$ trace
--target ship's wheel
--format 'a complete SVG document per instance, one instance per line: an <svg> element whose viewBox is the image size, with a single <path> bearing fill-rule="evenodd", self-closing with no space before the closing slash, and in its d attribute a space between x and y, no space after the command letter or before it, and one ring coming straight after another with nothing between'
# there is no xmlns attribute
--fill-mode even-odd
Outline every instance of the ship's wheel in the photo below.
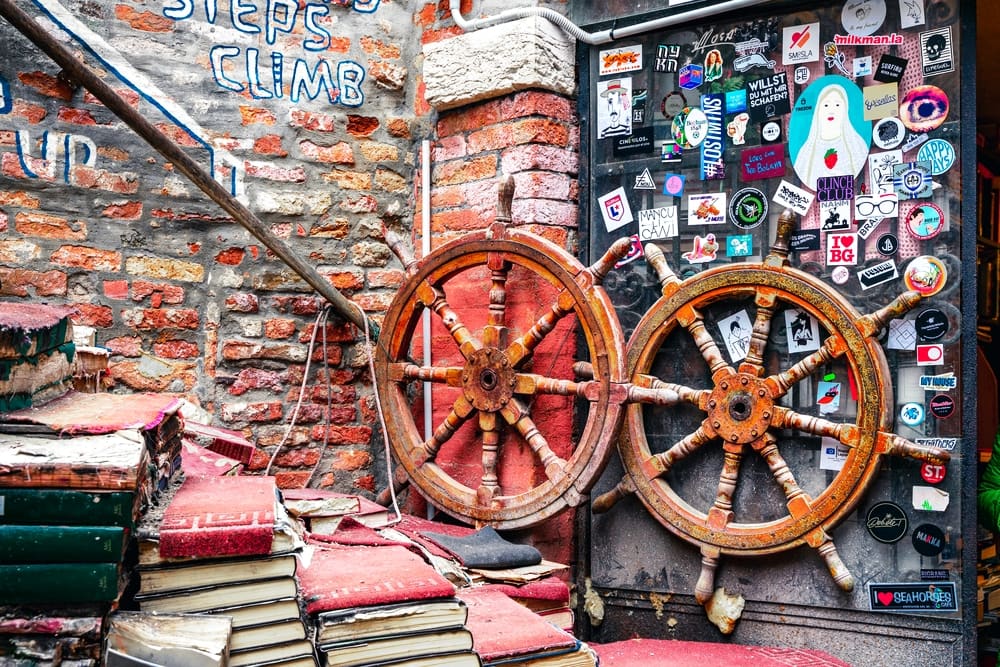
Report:
<svg viewBox="0 0 1000 667"><path fill-rule="evenodd" d="M395 485L412 484L432 505L468 523L511 529L535 525L568 507L580 504L604 467L623 418L624 338L610 300L599 283L617 260L630 249L628 240L619 241L593 267L585 267L555 243L510 225L514 182L508 179L501 189L496 220L490 227L445 244L417 262L394 237L388 240L406 268L407 278L387 311L375 355L376 383L383 408L390 447L399 465L394 474ZM433 433L425 438L412 408L425 382L430 383ZM421 319L426 310L432 314L434 351L429 363L421 352Z"/></svg>
<svg viewBox="0 0 1000 667"><path fill-rule="evenodd" d="M606 511L619 499L633 492L664 527L701 550L702 566L694 594L702 605L711 599L720 556L762 556L808 544L820 553L840 589L853 590L854 578L843 563L830 536L831 529L855 507L874 478L883 455L904 456L940 464L950 458L944 450L921 447L891 432L894 413L892 382L884 352L876 339L891 318L900 317L921 300L917 292L905 292L879 311L862 316L841 295L814 276L788 266L788 240L795 218L788 210L780 217L776 242L763 262L724 265L679 280L656 245L647 245L645 255L659 276L663 294L638 324L628 344L627 373L631 402L618 447L627 473L616 488L594 500L594 511ZM814 449L821 438L831 439L848 450L840 471L816 475L817 466L803 473L811 482L801 484L786 460L795 448L811 442ZM797 356L790 355L784 317L786 309L816 319L819 348ZM733 360L722 322L733 312L746 312L745 357ZM691 489L691 479L706 479L690 467L708 461L721 466L716 488ZM826 384L844 395L837 411L820 408L825 396L815 396L821 378L839 381ZM762 474L737 497L737 489L754 465ZM687 386L680 381L703 375L708 387ZM760 507L777 498L777 508Z"/></svg>

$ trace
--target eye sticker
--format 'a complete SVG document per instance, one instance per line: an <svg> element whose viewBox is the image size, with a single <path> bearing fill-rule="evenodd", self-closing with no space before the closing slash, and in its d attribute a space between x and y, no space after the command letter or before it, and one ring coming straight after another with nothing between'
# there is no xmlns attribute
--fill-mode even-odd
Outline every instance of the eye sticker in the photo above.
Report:
<svg viewBox="0 0 1000 667"><path fill-rule="evenodd" d="M949 109L949 101L945 92L936 86L930 85L921 85L911 89L904 94L900 102L899 111L899 116L905 127L914 132L925 133L932 131L943 124L948 115Z"/></svg>

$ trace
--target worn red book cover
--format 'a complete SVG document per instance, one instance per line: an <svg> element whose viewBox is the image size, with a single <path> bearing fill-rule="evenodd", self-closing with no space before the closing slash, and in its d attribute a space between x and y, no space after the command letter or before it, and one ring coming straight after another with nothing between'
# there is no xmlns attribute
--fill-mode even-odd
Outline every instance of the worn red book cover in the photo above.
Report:
<svg viewBox="0 0 1000 667"><path fill-rule="evenodd" d="M254 444L247 440L239 431L217 427L186 420L184 427L185 435L194 440L199 444L216 453L236 460L244 464L249 464L256 450Z"/></svg>
<svg viewBox="0 0 1000 667"><path fill-rule="evenodd" d="M482 585L482 588L499 591L516 600L535 600L551 602L553 607L557 604L568 605L570 597L570 590L568 584L557 577L549 576L520 585L490 582Z"/></svg>
<svg viewBox="0 0 1000 667"><path fill-rule="evenodd" d="M306 610L310 614L353 607L378 605L453 596L456 588L421 558L402 546L313 546L304 556L297 573Z"/></svg>
<svg viewBox="0 0 1000 667"><path fill-rule="evenodd" d="M480 587L460 589L456 595L468 605L468 618L466 626L473 634L475 651L485 663L516 657L559 653L574 650L578 643L575 637L549 623L545 619L498 591Z"/></svg>
<svg viewBox="0 0 1000 667"><path fill-rule="evenodd" d="M219 477L191 477L186 479L166 509L159 533L159 550L161 558L264 555L270 553L275 523L276 486L274 477L262 476L223 476Z"/></svg>

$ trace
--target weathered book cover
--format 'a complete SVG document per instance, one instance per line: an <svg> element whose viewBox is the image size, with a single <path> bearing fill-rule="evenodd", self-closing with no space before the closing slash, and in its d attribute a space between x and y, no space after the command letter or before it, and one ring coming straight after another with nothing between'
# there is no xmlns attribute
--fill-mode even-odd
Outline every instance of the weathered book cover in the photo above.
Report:
<svg viewBox="0 0 1000 667"><path fill-rule="evenodd" d="M474 636L474 649L486 665L501 661L570 652L578 649L578 640L570 634L554 626L533 612L498 591L474 587L460 590L457 595L468 604L469 614L466 626Z"/></svg>
<svg viewBox="0 0 1000 667"><path fill-rule="evenodd" d="M313 548L311 558L304 559L298 575L307 612L311 614L345 608L395 603L453 596L456 588L420 557L402 546L352 547L325 545Z"/></svg>
<svg viewBox="0 0 1000 667"><path fill-rule="evenodd" d="M249 464L256 450L254 444L249 441L238 431L216 427L188 420L185 421L184 430L185 435L206 448L216 453L236 460L244 464Z"/></svg>
<svg viewBox="0 0 1000 667"><path fill-rule="evenodd" d="M234 630L241 628L266 624L289 620L301 620L297 597L290 597L263 602L208 609L202 613L223 615L232 618Z"/></svg>
<svg viewBox="0 0 1000 667"><path fill-rule="evenodd" d="M74 526L18 525L0 525L0 563L57 563L71 560L76 563L120 562L123 558L128 532L123 527L111 526Z"/></svg>
<svg viewBox="0 0 1000 667"><path fill-rule="evenodd" d="M53 399L66 393L73 388L75 344L68 342L54 349L27 357L10 359L0 358L0 412L8 412L25 408Z"/></svg>
<svg viewBox="0 0 1000 667"><path fill-rule="evenodd" d="M256 557L246 559L218 560L193 560L183 563L159 567L139 567L138 572L140 594L147 594L174 591L205 586L244 582L260 579L267 579L282 576L291 576L295 573L297 561L293 553L287 555Z"/></svg>
<svg viewBox="0 0 1000 667"><path fill-rule="evenodd" d="M0 564L0 604L77 603L116 601L119 595L121 582L119 563L48 563L44 564Z"/></svg>
<svg viewBox="0 0 1000 667"><path fill-rule="evenodd" d="M313 643L308 640L294 640L289 642L258 648L231 652L229 666L234 667L246 667L255 666L282 667L293 662L297 665L312 660L315 665Z"/></svg>
<svg viewBox="0 0 1000 667"><path fill-rule="evenodd" d="M305 627L300 619L294 619L263 625L234 629L230 644L231 650L236 651L265 647L274 644L306 639Z"/></svg>
<svg viewBox="0 0 1000 667"><path fill-rule="evenodd" d="M74 312L73 307L21 302L1 302L0 307L0 360L33 356L48 351L73 340L73 326L69 316Z"/></svg>
<svg viewBox="0 0 1000 667"><path fill-rule="evenodd" d="M444 655L465 651L470 651L473 647L473 636L466 628L454 628L449 630L432 631L426 633L404 634L373 640L352 641L330 644L322 644L317 647L324 656L326 667L356 667L382 661L397 660L409 657Z"/></svg>
<svg viewBox="0 0 1000 667"><path fill-rule="evenodd" d="M134 528L140 509L137 493L122 491L103 492L66 489L16 488L0 487L0 524L86 525L97 526L119 526Z"/></svg>
<svg viewBox="0 0 1000 667"><path fill-rule="evenodd" d="M316 618L316 642L321 643L378 638L403 633L425 632L464 626L467 618L467 609L465 603L455 597L422 601L360 607L319 613Z"/></svg>
<svg viewBox="0 0 1000 667"><path fill-rule="evenodd" d="M147 595L136 595L135 599L142 611L181 613L205 612L220 607L236 606L260 603L296 596L298 592L295 579L291 577L278 578L197 588Z"/></svg>
<svg viewBox="0 0 1000 667"><path fill-rule="evenodd" d="M187 477L217 476L238 475L243 466L241 462L214 452L184 437L181 441L182 449L181 448L182 467Z"/></svg>
<svg viewBox="0 0 1000 667"><path fill-rule="evenodd" d="M121 664L183 665L187 667L225 667L228 663L229 648L232 632L230 618L198 614L151 614L140 612L119 611L110 615L107 642L107 654L105 658L108 665ZM128 662L128 657L140 662Z"/></svg>
<svg viewBox="0 0 1000 667"><path fill-rule="evenodd" d="M140 433L134 430L123 430L104 434L61 438L42 437L0 433L0 487L43 488L56 488L135 491L139 488L148 460L148 453Z"/></svg>

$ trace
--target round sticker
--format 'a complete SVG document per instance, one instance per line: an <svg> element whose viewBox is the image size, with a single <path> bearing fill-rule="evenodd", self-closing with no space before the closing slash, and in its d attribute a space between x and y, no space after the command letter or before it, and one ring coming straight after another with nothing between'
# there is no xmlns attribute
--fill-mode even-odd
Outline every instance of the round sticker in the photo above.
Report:
<svg viewBox="0 0 1000 667"><path fill-rule="evenodd" d="M675 174L670 174L665 179L663 188L664 194L675 196L680 196L683 191L685 183L685 177Z"/></svg>
<svg viewBox="0 0 1000 667"><path fill-rule="evenodd" d="M922 424L925 418L925 412L922 404L913 402L908 402L903 405L900 410L899 417L901 422L906 425L912 427Z"/></svg>
<svg viewBox="0 0 1000 667"><path fill-rule="evenodd" d="M924 297L929 297L939 292L944 286L947 280L947 270L944 264L936 257L924 255L917 257L910 261L904 273L903 279L907 289L917 291Z"/></svg>
<svg viewBox="0 0 1000 667"><path fill-rule="evenodd" d="M884 256L893 256L897 252L899 243L897 238L894 234L886 233L879 237L876 242L876 248L879 253Z"/></svg>
<svg viewBox="0 0 1000 667"><path fill-rule="evenodd" d="M683 148L690 148L692 147L688 140L686 133L686 123L688 115L692 109L685 107L673 117L671 125L671 134L675 141Z"/></svg>
<svg viewBox="0 0 1000 667"><path fill-rule="evenodd" d="M899 116L905 127L914 132L925 133L937 128L944 122L947 117L949 109L949 101L945 91L933 85L921 85L913 88L903 95L899 108Z"/></svg>
<svg viewBox="0 0 1000 667"><path fill-rule="evenodd" d="M915 322L916 331L921 338L928 341L936 341L943 337L949 328L948 319L941 309L933 308L927 308L917 315Z"/></svg>
<svg viewBox="0 0 1000 667"><path fill-rule="evenodd" d="M945 418L949 417L954 413L955 407L955 401L950 395L944 394L937 394L930 399L929 404L929 409L934 416L940 418Z"/></svg>
<svg viewBox="0 0 1000 667"><path fill-rule="evenodd" d="M943 551L945 542L945 536L941 529L931 524L921 524L915 528L911 538L914 549L922 555L930 557L938 555Z"/></svg>
<svg viewBox="0 0 1000 667"><path fill-rule="evenodd" d="M848 269L844 266L836 266L831 273L831 279L836 284L843 284L847 282L850 276Z"/></svg>
<svg viewBox="0 0 1000 667"><path fill-rule="evenodd" d="M749 187L742 189L735 193L730 201L729 208L730 218L735 225L742 229L751 229L760 225L766 217L768 212L768 201L763 192L755 188Z"/></svg>
<svg viewBox="0 0 1000 667"><path fill-rule="evenodd" d="M799 95L791 114L788 127L788 149L795 173L806 186L815 190L817 177L857 176L866 165L872 136L872 121L864 119L863 91L852 81L841 75L827 75L818 78Z"/></svg>
<svg viewBox="0 0 1000 667"><path fill-rule="evenodd" d="M685 97L681 91L672 91L664 97L661 103L661 111L665 117L672 119L678 114L687 106Z"/></svg>
<svg viewBox="0 0 1000 667"><path fill-rule="evenodd" d="M936 484L944 480L946 473L946 466L939 464L928 463L926 462L921 465L920 475L927 483Z"/></svg>
<svg viewBox="0 0 1000 667"><path fill-rule="evenodd" d="M764 123L761 128L761 135L764 142L770 143L777 142L781 136L781 126L780 122L771 120Z"/></svg>
<svg viewBox="0 0 1000 667"><path fill-rule="evenodd" d="M706 114L700 109L691 107L688 111L684 124L684 130L687 140L691 147L699 146L706 137L708 126L708 120Z"/></svg>
<svg viewBox="0 0 1000 667"><path fill-rule="evenodd" d="M917 159L921 161L928 161L931 165L931 174L938 175L945 173L954 164L956 157L956 152L952 144L943 139L936 138L925 142L918 152Z"/></svg>
<svg viewBox="0 0 1000 667"><path fill-rule="evenodd" d="M891 544L899 541L906 533L908 529L908 520L901 507L891 502L880 502L870 508L866 517L866 527L873 538L882 543Z"/></svg>
<svg viewBox="0 0 1000 667"><path fill-rule="evenodd" d="M879 120L875 125L873 131L872 142L879 148L885 150L891 150L899 146L903 141L905 137L905 128L901 120L897 117L888 117Z"/></svg>
<svg viewBox="0 0 1000 667"><path fill-rule="evenodd" d="M925 203L911 209L904 220L906 228L912 236L919 240L928 240L938 235L944 226L944 214L941 208L931 203Z"/></svg>
<svg viewBox="0 0 1000 667"><path fill-rule="evenodd" d="M850 34L862 36L872 35L881 27L886 17L886 6L884 0L848 0L842 10L842 23L845 30Z"/></svg>

